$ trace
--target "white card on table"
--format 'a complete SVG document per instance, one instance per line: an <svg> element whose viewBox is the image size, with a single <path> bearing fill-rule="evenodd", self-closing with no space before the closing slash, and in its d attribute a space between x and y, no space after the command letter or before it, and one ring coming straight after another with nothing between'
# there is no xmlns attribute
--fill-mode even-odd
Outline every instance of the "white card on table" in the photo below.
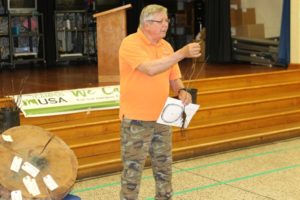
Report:
<svg viewBox="0 0 300 200"><path fill-rule="evenodd" d="M36 177L39 172L40 172L40 170L28 162L24 162L23 166L22 164L22 169L26 172L33 177Z"/></svg>
<svg viewBox="0 0 300 200"><path fill-rule="evenodd" d="M17 156L16 155L13 159L13 161L12 161L10 169L13 171L17 172L18 173L21 167L21 166L23 159Z"/></svg>
<svg viewBox="0 0 300 200"><path fill-rule="evenodd" d="M43 177L43 180L49 190L53 191L54 190L59 187L58 186L58 185L55 181L51 175L46 175L48 176Z"/></svg>
<svg viewBox="0 0 300 200"><path fill-rule="evenodd" d="M11 135L8 135L2 134L2 137L4 141L9 142L13 142L13 139Z"/></svg>
<svg viewBox="0 0 300 200"><path fill-rule="evenodd" d="M34 196L36 196L40 194L40 191L38 186L36 180L30 177L31 176L27 176L23 178L23 182L25 186L29 193L33 195Z"/></svg>
<svg viewBox="0 0 300 200"><path fill-rule="evenodd" d="M16 191L12 191L11 194L11 200L22 200L22 194L21 190L14 190Z"/></svg>

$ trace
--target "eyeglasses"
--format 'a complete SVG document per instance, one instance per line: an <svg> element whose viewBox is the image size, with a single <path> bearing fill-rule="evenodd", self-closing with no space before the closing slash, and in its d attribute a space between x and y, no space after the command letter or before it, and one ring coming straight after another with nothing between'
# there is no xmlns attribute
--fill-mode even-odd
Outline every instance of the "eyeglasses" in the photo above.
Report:
<svg viewBox="0 0 300 200"><path fill-rule="evenodd" d="M155 22L159 24L162 24L163 22L168 23L170 23L170 19L166 19L158 20L157 20L150 19L146 21Z"/></svg>

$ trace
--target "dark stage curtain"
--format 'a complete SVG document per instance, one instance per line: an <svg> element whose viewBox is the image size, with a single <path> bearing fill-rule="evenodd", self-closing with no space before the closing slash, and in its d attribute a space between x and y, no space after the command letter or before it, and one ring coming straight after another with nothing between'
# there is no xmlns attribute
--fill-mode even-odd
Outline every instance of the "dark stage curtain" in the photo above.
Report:
<svg viewBox="0 0 300 200"><path fill-rule="evenodd" d="M136 32L139 24L139 16L144 4L143 5L143 1L129 0L124 0L123 3L124 4L131 4L133 8L127 9L127 34L130 34Z"/></svg>
<svg viewBox="0 0 300 200"><path fill-rule="evenodd" d="M206 27L206 57L208 57L208 63L228 63L232 61L232 50L230 17L230 0L205 0L205 11L206 19L205 23Z"/></svg>
<svg viewBox="0 0 300 200"><path fill-rule="evenodd" d="M278 62L286 66L290 63L290 0L284 0L283 5L282 15L281 26L280 38L279 49L279 53Z"/></svg>
<svg viewBox="0 0 300 200"><path fill-rule="evenodd" d="M45 49L47 66L52 66L56 64L56 49L54 21L55 0L38 0L38 11L44 14L44 22L45 42Z"/></svg>

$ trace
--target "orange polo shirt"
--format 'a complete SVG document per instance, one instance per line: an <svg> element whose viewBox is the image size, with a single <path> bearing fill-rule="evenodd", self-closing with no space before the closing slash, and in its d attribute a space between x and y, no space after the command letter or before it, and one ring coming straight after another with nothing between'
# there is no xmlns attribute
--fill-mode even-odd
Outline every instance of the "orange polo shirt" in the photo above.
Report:
<svg viewBox="0 0 300 200"><path fill-rule="evenodd" d="M180 70L178 64L173 65L170 69L154 76L149 76L136 69L140 64L148 60L158 59L172 54L174 51L170 44L162 38L156 45L150 43L140 29L137 32L126 37L122 42L119 51L120 82L120 118L124 117L131 119L147 121L153 121L157 120L166 100L169 95L170 85L169 81L181 78Z"/></svg>

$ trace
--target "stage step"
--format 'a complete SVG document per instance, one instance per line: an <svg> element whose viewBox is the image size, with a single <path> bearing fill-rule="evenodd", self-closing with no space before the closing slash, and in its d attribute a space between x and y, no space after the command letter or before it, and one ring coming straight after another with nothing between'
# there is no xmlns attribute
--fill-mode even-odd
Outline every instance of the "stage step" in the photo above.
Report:
<svg viewBox="0 0 300 200"><path fill-rule="evenodd" d="M90 112L90 111L78 113L59 115L43 117L39 117L25 118L21 113L21 123L28 124L34 124L42 126L49 127L50 127L52 124L54 128L61 125L58 123L64 124L68 123L70 124L74 124L73 121L80 120L78 121L87 119L88 120L98 118L104 118L100 121L105 120L107 120L112 118L115 119L118 115L119 110L117 109L112 109L108 110L98 110Z"/></svg>
<svg viewBox="0 0 300 200"><path fill-rule="evenodd" d="M226 150L245 147L245 146L256 145L268 142L295 137L298 137L300 133L300 122L294 122L290 123L287 123L265 127L235 132L230 133L230 132L225 131L221 134L199 138L193 139L188 139L178 142L174 145L173 152L175 159L182 159L182 155L184 155L184 158L197 156L202 155L209 153L213 153Z"/></svg>
<svg viewBox="0 0 300 200"><path fill-rule="evenodd" d="M283 70L267 73L262 73L225 77L212 78L190 81L186 81L187 87L194 87L198 88L197 101L201 106L200 109L196 114L189 127L182 132L179 128L173 128L173 144L174 160L182 159L215 152L282 139L298 136L300 135L300 69L293 69L291 70ZM74 151L78 158L79 164L78 179L115 172L121 170L120 147L120 121L118 118L118 109L112 110L96 111L81 113L48 117L26 118L21 118L21 124L34 124L45 128L63 139Z"/></svg>
<svg viewBox="0 0 300 200"><path fill-rule="evenodd" d="M203 106L209 106L219 104L219 105L238 102L251 101L263 98L274 98L279 97L282 95L298 95L300 87L300 81L289 82L285 83L265 85L249 87L238 88L219 90L212 91L202 92L200 96L198 96L197 101L199 103Z"/></svg>
<svg viewBox="0 0 300 200"><path fill-rule="evenodd" d="M198 80L198 79L195 80L185 81L185 86L191 88L196 87L200 92L219 90L229 89L236 88L259 86L279 83L295 81L299 81L300 72L298 68L287 70L283 70L271 72L264 72L252 74L241 75L221 77L209 78L202 79Z"/></svg>
<svg viewBox="0 0 300 200"><path fill-rule="evenodd" d="M213 136L202 137L197 139L187 139L180 142L175 142L173 146L173 155L174 161L194 157L211 153L214 153L235 148L238 148L252 145L256 145L277 140L280 140L289 138L299 136L300 122L296 122L294 123L282 124L270 127L259 128L250 130L242 131L231 133L226 133ZM121 160L119 151L114 153L104 154L100 154L95 156L80 158L78 159L79 163L79 170L78 179L95 176L108 173L116 172L121 170ZM183 134L188 135L188 130ZM145 163L148 167L149 162Z"/></svg>
<svg viewBox="0 0 300 200"><path fill-rule="evenodd" d="M217 134L223 134L222 129L227 129L228 132L232 132L252 129L255 128L267 126L271 123L271 125L280 123L283 116L287 122L296 119L295 115L300 115L300 105L297 106L291 107L284 109L263 110L249 113L244 113L236 115L225 115L204 120L194 120L191 124L191 128L184 130L183 132L186 137L183 137L181 130L174 128L174 133L173 139L174 143L188 139L196 139L203 138ZM73 149L77 156L79 158L98 155L99 154L105 154L120 151L120 135L119 131L114 133L103 135L104 134L99 135L87 136L83 138L75 137L66 141L69 146ZM200 113L196 115L201 115L201 110Z"/></svg>

